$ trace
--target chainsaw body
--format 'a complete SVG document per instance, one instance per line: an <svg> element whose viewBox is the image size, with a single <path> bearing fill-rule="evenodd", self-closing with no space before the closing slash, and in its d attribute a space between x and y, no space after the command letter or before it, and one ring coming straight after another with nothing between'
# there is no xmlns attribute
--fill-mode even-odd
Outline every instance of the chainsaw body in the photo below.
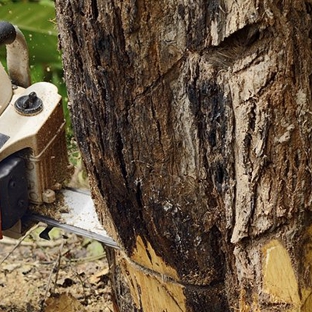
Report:
<svg viewBox="0 0 312 312"><path fill-rule="evenodd" d="M50 201L47 198L47 191L57 189L67 176L66 174L68 165L67 152L65 137L65 125L60 96L57 92L57 88L49 83L41 82L33 85L25 89L21 88L15 89L9 103L0 116L0 168L4 160L13 156L22 158L25 162L25 168L28 185L29 198L32 203L39 204ZM15 103L19 101L22 97L27 97L34 92L37 98L41 100L43 104L42 110L35 115L21 114L15 107Z"/></svg>
<svg viewBox="0 0 312 312"><path fill-rule="evenodd" d="M17 28L6 22L0 22L0 43L6 44L7 48L8 67L10 66L8 75L0 62L0 238L3 232L10 234L10 230L14 229L14 236L23 234L20 221L28 209L30 204L39 205L52 202L56 199L54 191L61 188L64 181L68 176L68 162L65 135L65 124L60 96L56 87L52 84L45 82L41 82L30 85L28 66L28 53L25 39ZM18 57L21 53L22 65L20 59L14 64L14 57Z"/></svg>

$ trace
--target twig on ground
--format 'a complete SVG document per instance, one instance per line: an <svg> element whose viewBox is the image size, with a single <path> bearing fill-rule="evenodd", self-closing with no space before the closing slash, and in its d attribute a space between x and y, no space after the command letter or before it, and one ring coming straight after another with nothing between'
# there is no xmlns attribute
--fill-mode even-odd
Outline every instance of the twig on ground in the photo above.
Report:
<svg viewBox="0 0 312 312"><path fill-rule="evenodd" d="M53 291L50 292L53 293L54 293L56 284L57 282L58 274L60 267L60 263L62 255L62 251L64 243L64 240L63 240L61 245L60 246L57 258L54 262L54 264L50 272L47 285L46 290L44 297L41 302L41 311L44 311L44 305L47 298L50 290L50 286L52 279L53 273L56 273L53 287Z"/></svg>
<svg viewBox="0 0 312 312"><path fill-rule="evenodd" d="M59 239L51 241L40 239L40 241L33 242L23 241L19 244L19 246L40 247L47 248L45 247L50 247L50 248L58 246L62 244L62 240L64 239ZM0 246L1 244L8 245L15 245L16 243L16 239L11 238L7 237L3 237L3 238L0 242Z"/></svg>
<svg viewBox="0 0 312 312"><path fill-rule="evenodd" d="M24 239L30 235L33 231L39 227L38 223L37 225L34 226L34 227L27 231L25 235L19 239L15 245L1 261L0 263L0 267L2 265L4 261L6 261L13 252L20 246Z"/></svg>
<svg viewBox="0 0 312 312"><path fill-rule="evenodd" d="M92 256L82 258L72 259L68 260L69 262L79 264L89 262L93 262L97 260L101 260L101 259L106 257L106 253L103 253L103 254Z"/></svg>
<svg viewBox="0 0 312 312"><path fill-rule="evenodd" d="M68 261L68 264L69 266L72 270L79 281L81 285L82 289L83 298L84 304L87 304L88 298L87 300L87 295L85 289L85 282L81 277L81 276L77 271L76 267L74 265L73 267L73 263L72 261Z"/></svg>

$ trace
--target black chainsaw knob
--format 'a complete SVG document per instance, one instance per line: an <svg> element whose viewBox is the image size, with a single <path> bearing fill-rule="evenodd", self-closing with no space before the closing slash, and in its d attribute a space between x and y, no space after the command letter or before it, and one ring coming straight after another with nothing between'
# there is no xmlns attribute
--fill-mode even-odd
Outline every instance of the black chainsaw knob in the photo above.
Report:
<svg viewBox="0 0 312 312"><path fill-rule="evenodd" d="M11 23L3 21L0 21L0 45L6 44L10 44L15 40L16 36L16 32L15 28Z"/></svg>
<svg viewBox="0 0 312 312"><path fill-rule="evenodd" d="M17 112L23 115L33 116L39 113L43 110L43 103L41 99L39 98L35 92L31 92L30 94L18 98L14 104L15 108Z"/></svg>

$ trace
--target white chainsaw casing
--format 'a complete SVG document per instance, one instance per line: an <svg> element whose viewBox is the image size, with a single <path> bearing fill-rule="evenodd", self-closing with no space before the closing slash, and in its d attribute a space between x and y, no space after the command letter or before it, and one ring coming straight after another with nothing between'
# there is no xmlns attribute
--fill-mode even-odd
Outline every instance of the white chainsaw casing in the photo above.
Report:
<svg viewBox="0 0 312 312"><path fill-rule="evenodd" d="M37 204L41 204L44 200L44 194L46 190L59 188L59 186L68 176L68 165L67 150L65 136L65 124L60 96L56 87L52 84L45 82L38 82L25 89L20 87L14 90L10 103L0 116L0 143L0 161L13 154L19 152L26 160L29 195L30 201ZM16 111L14 104L19 97L28 95L34 91L43 103L43 110L35 115L22 115ZM1 93L3 86L1 83Z"/></svg>

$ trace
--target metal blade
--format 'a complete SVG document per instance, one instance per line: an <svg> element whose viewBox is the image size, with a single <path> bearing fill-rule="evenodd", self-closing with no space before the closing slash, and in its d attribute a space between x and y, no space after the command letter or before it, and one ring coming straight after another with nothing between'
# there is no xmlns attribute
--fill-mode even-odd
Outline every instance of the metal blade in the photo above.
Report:
<svg viewBox="0 0 312 312"><path fill-rule="evenodd" d="M119 247L115 241L108 235L99 221L97 215L91 196L89 192L73 189L67 189L69 188L61 190L64 196L64 201L68 212L62 213L59 220L39 214L29 212L23 217L24 221L28 220L45 223L49 226L61 228L66 231L71 232L86 237L97 240L112 248L119 249Z"/></svg>

